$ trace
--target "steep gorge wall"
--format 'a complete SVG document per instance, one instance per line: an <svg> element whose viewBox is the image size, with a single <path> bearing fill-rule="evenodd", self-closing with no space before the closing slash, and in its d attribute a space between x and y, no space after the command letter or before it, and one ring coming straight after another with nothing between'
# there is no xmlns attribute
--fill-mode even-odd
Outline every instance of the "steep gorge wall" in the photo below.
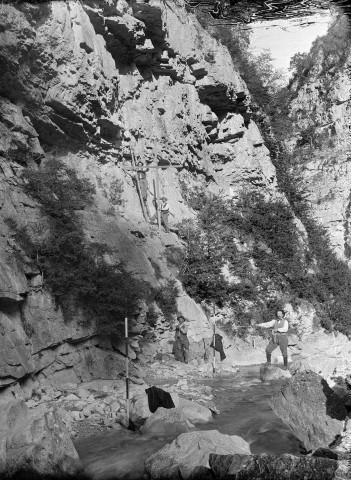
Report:
<svg viewBox="0 0 351 480"><path fill-rule="evenodd" d="M182 2L144 1L88 1L51 2L41 5L2 5L0 12L0 168L1 181L0 222L0 293L1 332L0 380L5 386L34 373L44 380L79 382L96 378L116 377L123 369L123 346L117 337L100 335L93 324L87 326L78 315L67 322L43 283L40 274L15 240L9 219L14 219L19 226L34 230L42 221L39 205L23 192L21 174L24 166L45 163L47 158L58 158L94 183L96 190L93 204L80 211L87 239L105 243L111 248L110 262L124 261L129 271L149 284L160 287L175 275L166 260L166 250L172 246L183 247L179 239L145 223L130 172L131 149L150 164L159 153L164 161L179 164L183 169L160 171L160 190L168 197L175 224L184 218L195 219L182 194L180 179L190 188L201 181L211 189L236 197L243 188L255 189L270 197L282 197L277 188L275 170L257 127L250 119L250 95L233 64L228 51L202 29L193 17L186 12ZM134 354L142 361L151 360L158 353L171 353L171 325L161 316L154 328L150 330L143 311L133 320ZM204 311L182 291L177 301L179 311L191 320L189 330L192 359L201 362L208 352L212 329ZM122 180L124 206L115 206L111 200L111 186L115 180ZM156 172L148 173L150 190ZM149 209L154 211L150 194Z"/></svg>
<svg viewBox="0 0 351 480"><path fill-rule="evenodd" d="M350 101L351 77L350 72L350 39L339 32L342 42L335 47L333 43L338 36L338 30L342 32L349 28L349 22L346 17L340 16L326 39L326 47L317 44L314 49L314 60L302 78L297 78L291 87L296 96L291 105L291 114L299 131L311 128L309 140L305 145L306 154L301 156L298 160L297 170L303 180L302 185L305 197L308 202L316 220L326 228L330 237L332 247L339 257L350 261L350 179L351 138L350 133L351 118ZM308 148L311 141L312 149Z"/></svg>

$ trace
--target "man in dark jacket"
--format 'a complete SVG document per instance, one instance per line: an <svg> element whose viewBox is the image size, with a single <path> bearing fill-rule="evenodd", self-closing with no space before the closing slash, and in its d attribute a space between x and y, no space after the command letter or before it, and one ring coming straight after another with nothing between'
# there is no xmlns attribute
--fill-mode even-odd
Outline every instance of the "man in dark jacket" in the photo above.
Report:
<svg viewBox="0 0 351 480"><path fill-rule="evenodd" d="M179 322L176 328L174 348L174 353L176 360L180 361L184 363L188 363L189 359L189 341L187 336L188 328L184 316L179 316L177 320Z"/></svg>

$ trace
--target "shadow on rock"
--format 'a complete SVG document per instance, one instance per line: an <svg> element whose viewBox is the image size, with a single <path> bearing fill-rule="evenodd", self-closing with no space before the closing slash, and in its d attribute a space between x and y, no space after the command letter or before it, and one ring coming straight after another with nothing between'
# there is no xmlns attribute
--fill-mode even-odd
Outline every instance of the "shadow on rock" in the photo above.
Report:
<svg viewBox="0 0 351 480"><path fill-rule="evenodd" d="M326 414L330 417L341 421L345 419L348 413L342 400L328 384L325 379L321 379L321 383L326 399Z"/></svg>

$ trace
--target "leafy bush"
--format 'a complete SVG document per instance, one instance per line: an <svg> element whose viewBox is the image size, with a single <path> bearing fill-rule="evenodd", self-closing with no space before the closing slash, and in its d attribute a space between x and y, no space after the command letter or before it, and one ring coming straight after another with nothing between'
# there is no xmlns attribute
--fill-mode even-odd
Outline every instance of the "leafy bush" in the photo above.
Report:
<svg viewBox="0 0 351 480"><path fill-rule="evenodd" d="M206 197L206 191L203 185L193 185L190 189L188 183L182 180L181 179L179 183L180 187L182 196L189 207L196 211L200 210Z"/></svg>
<svg viewBox="0 0 351 480"><path fill-rule="evenodd" d="M309 244L317 262L317 271L310 280L314 288L306 291L306 297L310 296L311 300L316 300L322 303L323 309L321 313L322 324L325 328L338 330L348 335L351 335L351 321L350 317L351 305L351 273L349 267L340 259L336 255L331 246L329 237L325 229L319 225L309 216L305 213L302 219L308 233Z"/></svg>
<svg viewBox="0 0 351 480"><path fill-rule="evenodd" d="M181 236L186 239L187 245L186 267L180 276L188 293L199 301L212 301L221 306L225 304L236 306L240 299L254 301L266 287L266 279L272 279L281 285L282 282L288 284L301 275L302 263L299 240L291 210L281 202L271 202L264 199L262 195L253 192L243 194L238 203L216 196L208 196L199 211L197 224L190 225L184 221L179 227ZM251 239L252 246L249 250L241 248L239 238L243 240ZM260 273L255 273L250 262L253 257ZM224 274L225 268L229 274L229 278Z"/></svg>
<svg viewBox="0 0 351 480"><path fill-rule="evenodd" d="M185 254L183 250L180 248L173 245L171 245L166 249L165 254L165 255L168 265L175 267L177 267L177 269L181 271L182 270L185 258Z"/></svg>
<svg viewBox="0 0 351 480"><path fill-rule="evenodd" d="M19 164L24 166L28 166L30 163L34 163L37 159L37 155L24 148L19 148L15 150L10 150L2 154L5 158L7 160L11 162L15 162Z"/></svg>
<svg viewBox="0 0 351 480"><path fill-rule="evenodd" d="M156 310L155 305L151 304L149 307L146 318L147 322L150 326L154 328L156 325L157 320L159 317L159 315Z"/></svg>
<svg viewBox="0 0 351 480"><path fill-rule="evenodd" d="M86 204L90 203L95 192L95 188L89 180L79 178L74 170L66 166L62 161L55 159L49 159L42 168L37 169L31 168L26 169L23 175L25 192L37 200L40 204L44 213L53 218L68 218L71 213L76 218L75 212L84 208Z"/></svg>
<svg viewBox="0 0 351 480"><path fill-rule="evenodd" d="M172 323L177 312L177 306L176 299L179 295L179 290L176 284L176 280L169 280L166 285L163 286L155 293L154 298L157 304L161 309L164 315L165 319Z"/></svg>
<svg viewBox="0 0 351 480"><path fill-rule="evenodd" d="M124 201L122 200L123 188L123 181L119 179L115 179L110 185L109 194L109 198L112 204L115 205L119 205L123 206L124 205Z"/></svg>
<svg viewBox="0 0 351 480"><path fill-rule="evenodd" d="M324 73L329 72L337 67L341 67L345 62L350 51L350 38L349 21L346 15L340 13L331 24L326 35L319 37L314 41L310 50L308 53L298 53L293 56L290 63L290 68L294 73L294 80L298 82L300 86L305 83L311 70L316 68L320 77L328 83L328 76Z"/></svg>

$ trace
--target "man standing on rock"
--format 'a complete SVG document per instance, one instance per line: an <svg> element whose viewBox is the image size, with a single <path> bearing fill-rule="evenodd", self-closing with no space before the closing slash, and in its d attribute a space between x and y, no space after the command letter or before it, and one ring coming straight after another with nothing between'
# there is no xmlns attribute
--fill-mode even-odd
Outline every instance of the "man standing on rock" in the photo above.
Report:
<svg viewBox="0 0 351 480"><path fill-rule="evenodd" d="M167 233L170 231L168 222L169 212L169 205L166 197L161 197L160 212L161 210L161 222L164 227L164 228Z"/></svg>
<svg viewBox="0 0 351 480"><path fill-rule="evenodd" d="M271 353L279 346L282 353L283 358L284 362L284 369L287 370L288 366L287 349L288 343L288 339L287 334L289 327L288 321L284 318L285 314L282 310L277 310L276 315L277 318L268 322L261 323L255 325L264 328L268 328L272 327L272 337L266 349L267 364L271 364Z"/></svg>
<svg viewBox="0 0 351 480"><path fill-rule="evenodd" d="M175 359L184 363L188 363L189 357L189 340L187 336L188 328L185 320L183 316L179 316L177 320L179 323L176 328L175 340L174 347L174 353Z"/></svg>

